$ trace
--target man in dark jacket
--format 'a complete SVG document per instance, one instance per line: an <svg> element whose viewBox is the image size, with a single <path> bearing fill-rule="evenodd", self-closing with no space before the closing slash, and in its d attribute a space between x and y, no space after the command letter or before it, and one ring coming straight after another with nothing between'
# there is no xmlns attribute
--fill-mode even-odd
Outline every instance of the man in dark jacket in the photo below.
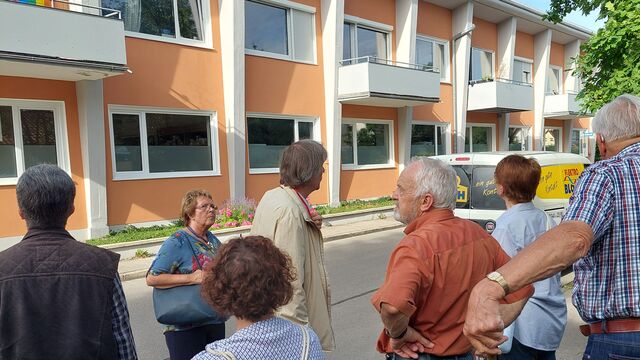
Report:
<svg viewBox="0 0 640 360"><path fill-rule="evenodd" d="M37 165L26 170L18 180L16 190L20 215L26 222L29 231L19 243L0 253L0 359L137 359L126 302L117 271L119 255L109 251L77 242L65 229L67 220L74 211L75 185L67 173L52 165Z"/></svg>

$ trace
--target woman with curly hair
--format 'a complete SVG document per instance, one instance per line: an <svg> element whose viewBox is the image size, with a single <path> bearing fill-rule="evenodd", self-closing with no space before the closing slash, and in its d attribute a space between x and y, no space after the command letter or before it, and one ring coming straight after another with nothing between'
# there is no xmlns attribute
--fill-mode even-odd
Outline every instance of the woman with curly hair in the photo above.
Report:
<svg viewBox="0 0 640 360"><path fill-rule="evenodd" d="M217 255L206 272L202 286L202 295L217 311L224 314L233 315L237 318L237 331L231 337L211 343L201 352L192 359L197 360L244 360L267 359L294 360L305 359L311 360L324 359L318 337L312 329L307 326L297 324L274 315L277 309L291 300L293 290L292 283L296 277L290 257L278 249L270 240L260 236L249 236L244 238L236 238L221 246Z"/></svg>

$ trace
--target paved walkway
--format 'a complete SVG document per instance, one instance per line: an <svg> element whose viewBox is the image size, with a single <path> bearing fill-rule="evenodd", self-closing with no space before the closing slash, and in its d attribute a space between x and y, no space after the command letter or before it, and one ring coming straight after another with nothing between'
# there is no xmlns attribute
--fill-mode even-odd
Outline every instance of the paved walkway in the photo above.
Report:
<svg viewBox="0 0 640 360"><path fill-rule="evenodd" d="M403 225L392 218L386 218L374 220L362 221L343 225L325 226L322 229L323 236L326 242L345 238L355 236L402 227ZM154 258L154 257L149 258L135 259L125 259L121 260L118 268L122 281L130 280L144 277ZM117 249L110 249L116 252Z"/></svg>

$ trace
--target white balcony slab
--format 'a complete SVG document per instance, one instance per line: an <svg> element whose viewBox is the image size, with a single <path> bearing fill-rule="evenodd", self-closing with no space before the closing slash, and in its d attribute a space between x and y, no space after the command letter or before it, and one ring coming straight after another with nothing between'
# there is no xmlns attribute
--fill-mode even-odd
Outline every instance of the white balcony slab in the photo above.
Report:
<svg viewBox="0 0 640 360"><path fill-rule="evenodd" d="M576 99L577 94L573 93L565 93L567 94L545 95L544 112L544 117L550 119L571 120L579 117L592 116L591 114L586 114L582 113L579 102Z"/></svg>
<svg viewBox="0 0 640 360"><path fill-rule="evenodd" d="M468 111L476 111L498 113L502 113L526 111L532 111L534 107L534 99L533 86L529 84L507 81L497 80L469 84L468 91Z"/></svg>

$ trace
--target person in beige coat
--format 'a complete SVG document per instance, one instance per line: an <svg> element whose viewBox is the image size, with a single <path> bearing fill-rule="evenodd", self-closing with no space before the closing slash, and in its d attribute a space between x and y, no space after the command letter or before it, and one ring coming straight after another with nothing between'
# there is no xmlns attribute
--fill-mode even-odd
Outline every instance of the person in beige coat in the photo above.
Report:
<svg viewBox="0 0 640 360"><path fill-rule="evenodd" d="M271 239L277 247L288 253L296 270L297 278L293 284L293 298L288 304L279 309L277 315L304 325L309 325L319 336L323 350L330 351L335 349L335 340L331 324L330 303L330 291L324 261L323 237L320 228L322 220L306 199L310 193L319 189L323 174L327 153L321 144L311 140L301 140L284 149L280 166L280 186L265 193L256 210L251 235L258 235Z"/></svg>

